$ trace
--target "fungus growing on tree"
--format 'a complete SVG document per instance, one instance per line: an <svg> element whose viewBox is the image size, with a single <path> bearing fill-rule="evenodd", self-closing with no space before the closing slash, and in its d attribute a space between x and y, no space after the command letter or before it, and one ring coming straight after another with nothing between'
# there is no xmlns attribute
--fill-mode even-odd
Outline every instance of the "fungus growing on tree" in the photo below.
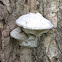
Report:
<svg viewBox="0 0 62 62"><path fill-rule="evenodd" d="M29 13L29 14L26 14L21 16L16 20L16 23L19 27L13 30L13 31L11 32L11 35L14 38L20 41L20 46L27 46L27 47L37 47L38 39L43 33L47 33L49 31L49 29L52 29L53 28L53 24L50 21L45 18L40 13ZM22 27L22 28L21 28ZM21 29L20 28L21 28Z"/></svg>

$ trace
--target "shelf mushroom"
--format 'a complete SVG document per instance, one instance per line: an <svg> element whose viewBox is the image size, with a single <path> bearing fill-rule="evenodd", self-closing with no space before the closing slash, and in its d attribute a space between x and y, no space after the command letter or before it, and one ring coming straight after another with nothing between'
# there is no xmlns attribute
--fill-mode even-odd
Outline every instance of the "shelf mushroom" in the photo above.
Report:
<svg viewBox="0 0 62 62"><path fill-rule="evenodd" d="M27 46L27 47L37 47L38 39L44 33L48 32L48 30L53 28L53 24L50 21L43 17L40 13L29 13L29 14L23 15L16 20L16 23L19 27L13 30L10 34L14 38L20 41L20 46ZM21 27L22 27L22 28ZM20 28L21 28L21 29Z"/></svg>

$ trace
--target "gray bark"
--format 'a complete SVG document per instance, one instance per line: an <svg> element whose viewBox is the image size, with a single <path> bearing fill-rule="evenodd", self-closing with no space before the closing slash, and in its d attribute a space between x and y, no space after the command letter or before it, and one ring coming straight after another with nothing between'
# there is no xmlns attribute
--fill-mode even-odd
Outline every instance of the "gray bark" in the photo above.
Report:
<svg viewBox="0 0 62 62"><path fill-rule="evenodd" d="M36 12L40 12L45 18L49 19L54 24L54 28L51 30L47 34L43 34L40 39L38 43L38 47L36 48L27 49L27 51L30 51L30 53L27 52L25 51L25 48L22 49L22 47L19 46L19 42L16 40L10 37L10 33L15 27L18 27L16 26L15 22L18 17L24 14L26 14L29 13L30 9L28 1L29 2L29 0L0 0L0 62L26 62L26 60L28 60L28 62L62 62L62 0L35 0L35 8L36 8ZM30 59L27 59L28 57L30 57ZM26 60L24 60L24 57ZM27 56L29 54L29 56ZM23 55L25 55L25 57ZM31 59L32 61L30 61ZM26 57L27 56L27 58ZM4 35L3 35L4 34ZM24 51L25 51L25 52ZM30 57L31 56L31 57ZM22 58L22 59L21 58Z"/></svg>

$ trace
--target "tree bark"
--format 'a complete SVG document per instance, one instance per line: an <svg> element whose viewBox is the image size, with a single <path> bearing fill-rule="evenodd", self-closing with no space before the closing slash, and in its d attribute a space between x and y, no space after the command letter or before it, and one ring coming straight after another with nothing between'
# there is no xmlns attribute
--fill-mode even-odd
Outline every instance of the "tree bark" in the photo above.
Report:
<svg viewBox="0 0 62 62"><path fill-rule="evenodd" d="M10 37L10 32L16 27L17 27L15 23L16 19L20 16L24 14L26 14L30 12L30 8L29 3L30 0L0 0L0 62L26 62L27 59L29 61L28 62L30 62L31 59L32 61L33 62L62 62L62 0L35 0L35 4L31 7L35 6L34 7L33 9L36 8L36 11L41 13L44 17L48 19L53 23L54 26L55 27L46 34L43 34L41 37L39 43L38 41L38 46L37 48L29 49L31 50L27 49L27 51L31 51L30 52L30 53L27 52L25 51L24 53L24 50L26 49L20 49L23 48L19 46L19 42L16 40ZM33 57L29 59L28 59L27 58L22 55L25 54L25 53L26 52L26 53L26 56L28 53L30 57L31 56ZM23 59L25 58L25 60Z"/></svg>

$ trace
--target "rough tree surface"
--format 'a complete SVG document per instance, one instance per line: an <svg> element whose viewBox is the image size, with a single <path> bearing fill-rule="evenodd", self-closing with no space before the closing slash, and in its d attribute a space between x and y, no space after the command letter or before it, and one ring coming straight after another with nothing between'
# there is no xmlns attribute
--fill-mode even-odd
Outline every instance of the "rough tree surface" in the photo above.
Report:
<svg viewBox="0 0 62 62"><path fill-rule="evenodd" d="M25 55L27 56L28 54L32 56L32 62L62 62L62 0L35 0L35 5L36 11L41 13L44 17L48 19L54 24L54 28L47 33L48 34L43 34L41 37L41 38L38 43L38 47L36 48L32 48L30 52L31 53L29 53L25 51L26 53ZM16 27L17 27L15 23L16 19L20 16L24 14L29 13L30 10L28 2L30 0L0 0L0 62L22 62L23 58L21 61L21 57L23 54L23 50L21 53L22 47L19 46L18 41L10 37L10 32ZM29 59L28 60L29 62Z"/></svg>

